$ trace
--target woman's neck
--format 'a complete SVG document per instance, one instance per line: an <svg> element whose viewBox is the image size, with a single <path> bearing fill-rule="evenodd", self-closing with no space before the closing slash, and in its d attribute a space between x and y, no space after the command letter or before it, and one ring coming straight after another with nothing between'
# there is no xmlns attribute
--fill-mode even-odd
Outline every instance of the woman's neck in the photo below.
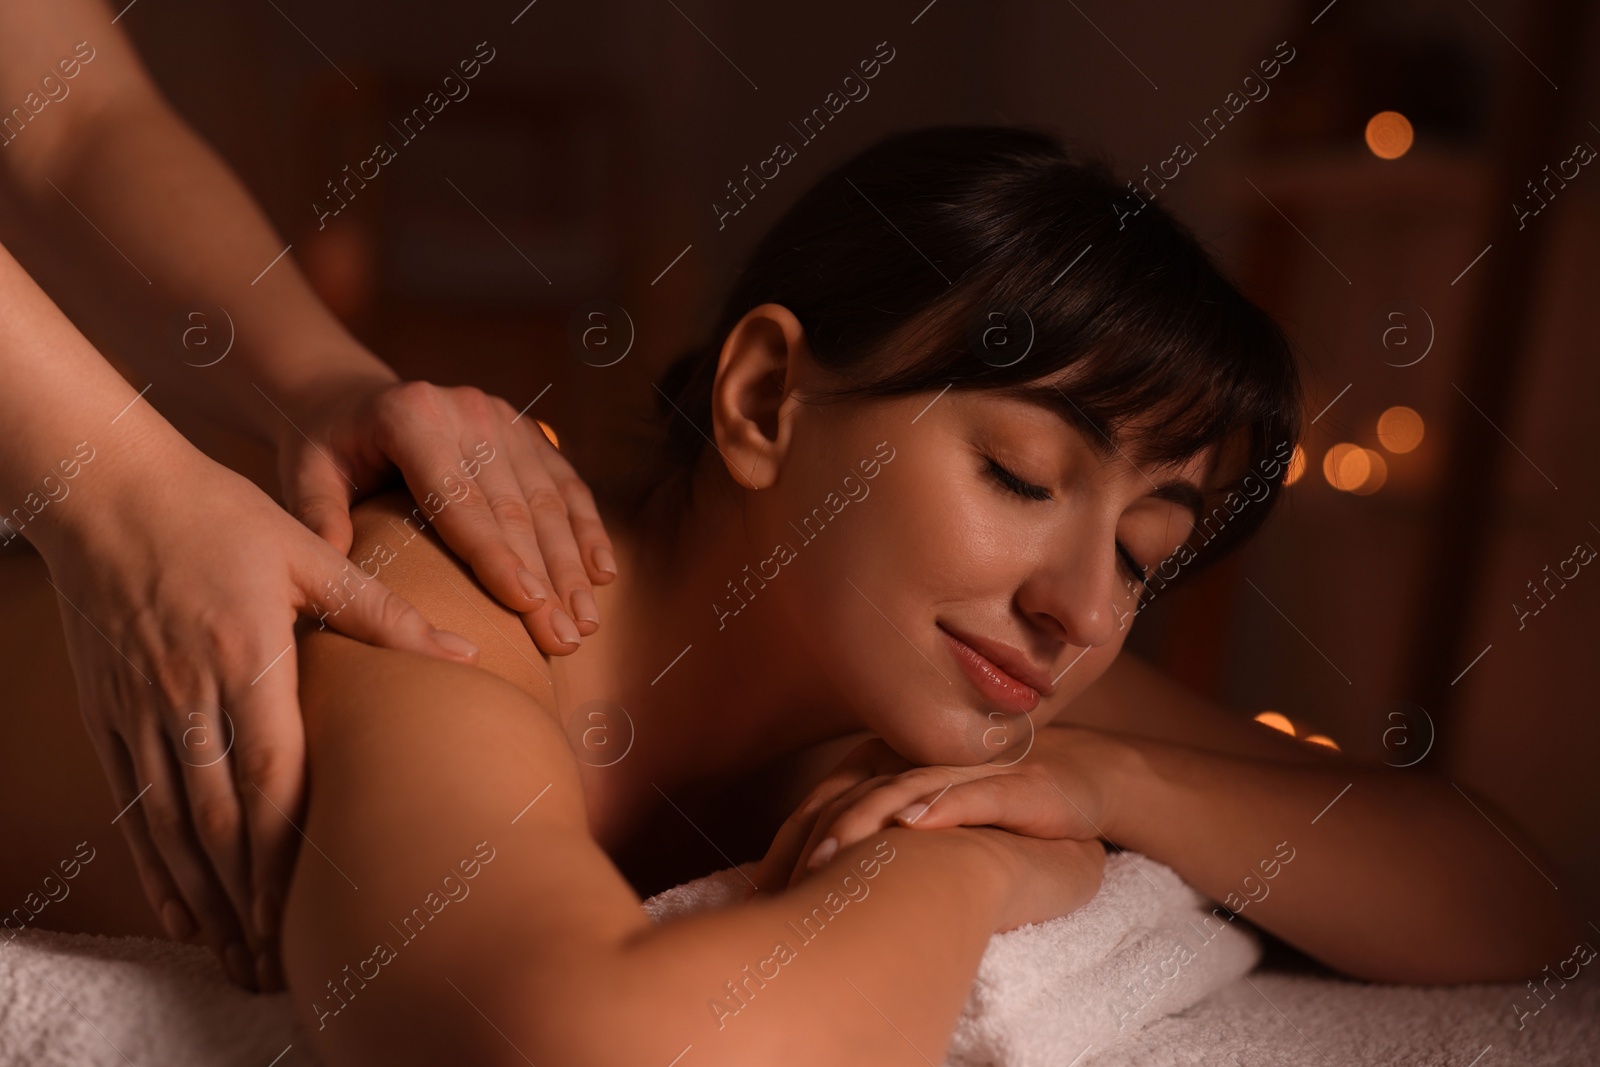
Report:
<svg viewBox="0 0 1600 1067"><path fill-rule="evenodd" d="M560 710L584 767L587 789L596 802L597 837L628 823L641 809L679 786L734 778L776 757L860 728L837 711L848 705L828 690L787 629L789 621L740 580L748 564L763 555L747 543L733 500L707 491L685 515L674 546L652 542L611 515L603 515L618 558L618 579L594 589L602 624L577 653L551 659Z"/></svg>

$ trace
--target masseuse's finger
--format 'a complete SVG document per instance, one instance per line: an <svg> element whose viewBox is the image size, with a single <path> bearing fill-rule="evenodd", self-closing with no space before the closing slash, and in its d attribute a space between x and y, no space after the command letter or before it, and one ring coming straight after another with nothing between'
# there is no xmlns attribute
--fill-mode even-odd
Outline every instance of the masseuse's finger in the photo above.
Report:
<svg viewBox="0 0 1600 1067"><path fill-rule="evenodd" d="M212 695L214 689L209 679L202 684L207 695L176 710L181 718L168 721L168 740L180 774L193 830L215 875L222 884L234 913L247 923L252 901L247 854L242 834L243 814L233 780L230 751L233 732L224 707ZM250 971L254 974L254 947L252 942Z"/></svg>
<svg viewBox="0 0 1600 1067"><path fill-rule="evenodd" d="M294 607L340 633L371 645L476 664L478 648L459 634L434 628L415 607L376 578L366 577L357 566L334 554L323 542L310 541L314 548L309 565L303 557L297 557L298 572L293 575L298 595Z"/></svg>
<svg viewBox="0 0 1600 1067"><path fill-rule="evenodd" d="M316 450L303 449L293 454L292 468L282 472L285 509L330 545L342 556L348 553L353 540L353 526L350 514L351 488L340 470Z"/></svg>
<svg viewBox="0 0 1600 1067"><path fill-rule="evenodd" d="M573 557L595 584L606 584L616 577L616 563L612 544L588 486L537 423L530 421L524 436L533 462L517 462L516 469L530 492L548 483L553 485L564 506L566 524L561 531L567 536L562 542L562 558L566 558L564 548L569 539L573 545Z"/></svg>
<svg viewBox="0 0 1600 1067"><path fill-rule="evenodd" d="M524 564L523 581L528 587L541 589L541 599L536 605L521 612L524 626L542 651L554 655L568 654L581 646L579 639L584 632L565 610L545 567L553 555L551 545L536 532L536 518L513 463L514 455L510 446L503 443L500 450L504 458L479 470L478 483L501 530Z"/></svg>
<svg viewBox="0 0 1600 1067"><path fill-rule="evenodd" d="M167 739L158 732L151 719L145 721L152 724L127 741L134 760L136 776L148 783L143 812L153 842L171 874L186 905L230 977L244 988L255 989L254 968L242 928L226 893L194 835L189 814L177 785L177 777Z"/></svg>
<svg viewBox="0 0 1600 1067"><path fill-rule="evenodd" d="M129 847L148 903L171 939L182 941L192 937L199 930L149 833L143 810L143 784L136 780L132 758L121 738L90 726L91 740L110 783L115 814L113 818Z"/></svg>
<svg viewBox="0 0 1600 1067"><path fill-rule="evenodd" d="M242 914L248 916L257 938L255 972L263 992L282 989L281 968L277 952L283 903L296 855L304 786L305 729L298 701L298 664L292 648L253 682L227 691L235 727L232 761L246 819L250 869L250 902ZM292 643L292 635L286 632L282 637Z"/></svg>
<svg viewBox="0 0 1600 1067"><path fill-rule="evenodd" d="M565 465L536 426L531 432L515 427L507 442L510 463L520 487L519 491L530 513L543 565L563 611L573 621L577 634L588 635L598 628L599 616L589 576L581 560L573 524L564 495L545 464L552 459ZM575 647L570 630L564 637Z"/></svg>
<svg viewBox="0 0 1600 1067"><path fill-rule="evenodd" d="M497 464L504 465L503 447L487 438L458 449L445 445L438 437L418 436L412 439L394 438L387 452L401 471L414 498L433 516L432 522L443 541L470 566L479 582L501 603L519 612L537 610L547 592L526 574L522 558L512 546L480 483Z"/></svg>

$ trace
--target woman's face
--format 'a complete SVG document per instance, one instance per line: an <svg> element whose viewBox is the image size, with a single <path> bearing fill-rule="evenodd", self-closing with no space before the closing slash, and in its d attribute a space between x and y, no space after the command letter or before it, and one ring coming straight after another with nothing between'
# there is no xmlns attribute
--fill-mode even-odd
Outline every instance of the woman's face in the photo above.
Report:
<svg viewBox="0 0 1600 1067"><path fill-rule="evenodd" d="M912 762L958 765L1020 758L1034 728L1046 724L1105 670L1118 653L1139 606L1139 566L1150 572L1190 536L1196 516L1171 483L1201 485L1210 451L1181 466L1137 469L1100 434L1071 424L1072 403L1050 384L1031 383L1046 404L994 391L949 391L846 404L801 406L791 414L793 435L773 484L745 501L752 545L773 547L757 567L798 653L824 673L819 682L862 723ZM1029 687L995 670L997 661L1033 684Z"/></svg>

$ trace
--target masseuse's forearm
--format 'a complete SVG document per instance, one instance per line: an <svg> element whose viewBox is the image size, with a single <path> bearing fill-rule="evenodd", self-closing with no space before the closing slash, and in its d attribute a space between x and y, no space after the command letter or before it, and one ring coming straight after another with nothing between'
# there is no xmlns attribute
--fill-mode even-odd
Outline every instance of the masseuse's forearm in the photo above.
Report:
<svg viewBox="0 0 1600 1067"><path fill-rule="evenodd" d="M111 514L130 492L143 491L150 507L149 491L170 473L164 459L187 444L90 345L4 248L0 248L0 382L0 425L6 428L6 445L0 449L0 547L25 536L52 559L55 544L98 515Z"/></svg>
<svg viewBox="0 0 1600 1067"><path fill-rule="evenodd" d="M390 369L353 339L311 290L286 247L240 182L158 94L119 28L108 24L101 4L64 0L53 15L57 51L82 38L96 51L71 82L71 94L39 115L37 127L4 148L3 161L14 194L25 200L36 226L77 236L73 247L98 260L93 270L61 266L50 272L57 298L75 314L89 319L98 340L154 382L160 398L177 396L270 442L283 430L284 419L261 394L290 412L335 382L356 377L395 377ZM192 321L191 338L205 338L206 346L185 351L180 337ZM220 355L232 335L232 348L224 360L199 372L193 365ZM87 217L103 238L84 225ZM36 236L35 248L51 247Z"/></svg>
<svg viewBox="0 0 1600 1067"><path fill-rule="evenodd" d="M1566 904L1572 888L1557 889L1544 875L1561 876L1511 822L1482 801L1435 779L1330 760L1325 768L1232 757L1139 738L1123 737L1133 754L1107 792L1115 798L1105 831L1114 842L1168 864L1195 887L1249 920L1342 972L1371 980L1409 982L1466 982L1522 979L1568 954L1581 929Z"/></svg>

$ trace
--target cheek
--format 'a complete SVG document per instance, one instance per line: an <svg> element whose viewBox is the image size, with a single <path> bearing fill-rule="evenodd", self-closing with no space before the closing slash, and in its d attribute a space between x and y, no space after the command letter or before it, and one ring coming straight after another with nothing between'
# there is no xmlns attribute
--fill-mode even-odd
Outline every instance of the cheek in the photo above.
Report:
<svg viewBox="0 0 1600 1067"><path fill-rule="evenodd" d="M919 465L910 449L901 449L898 458L873 480L867 498L850 503L824 525L799 521L807 512L795 506L795 518L762 524L795 547L795 558L782 578L768 587L800 654L814 664L851 715L912 762L958 765L980 763L997 755L992 727L934 624L942 615L971 614L973 604L1007 602L1017 586L1016 561L1025 557L1011 541L1025 534L975 488L956 490L963 483L948 470L929 463Z"/></svg>

